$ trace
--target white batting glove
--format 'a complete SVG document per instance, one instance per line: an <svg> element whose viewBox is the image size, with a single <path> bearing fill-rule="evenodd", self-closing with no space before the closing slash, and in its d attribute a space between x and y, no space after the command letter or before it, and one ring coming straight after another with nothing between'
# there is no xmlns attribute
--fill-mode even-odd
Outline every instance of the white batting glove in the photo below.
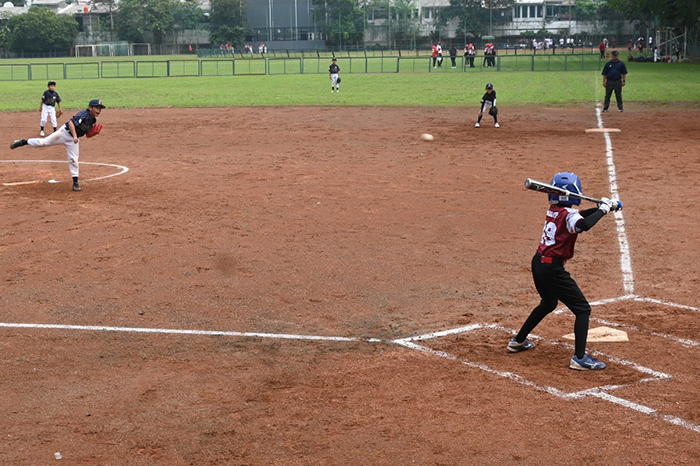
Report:
<svg viewBox="0 0 700 466"><path fill-rule="evenodd" d="M609 199L604 197L603 199L602 197L600 204L598 205L598 209L604 212L604 214L605 214L609 213L612 207L613 203L614 202Z"/></svg>

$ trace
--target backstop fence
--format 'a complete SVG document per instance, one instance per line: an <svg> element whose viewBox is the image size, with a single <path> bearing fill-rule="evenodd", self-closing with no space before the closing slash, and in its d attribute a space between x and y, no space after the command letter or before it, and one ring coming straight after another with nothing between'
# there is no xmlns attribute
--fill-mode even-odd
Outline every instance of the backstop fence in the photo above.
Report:
<svg viewBox="0 0 700 466"><path fill-rule="evenodd" d="M273 58L226 58L159 60L111 60L87 62L9 64L0 64L0 81L16 81L64 79L138 78L261 75L303 74L327 74L330 63L330 57L297 56ZM474 72L488 70L501 72L524 71L593 71L601 69L602 61L599 54L520 55L496 56L490 65L483 56L474 57L473 64L464 56L456 56L454 68L449 57L443 57L442 62L434 65L432 58L425 56L361 56L340 58L338 62L343 74L370 73L425 73Z"/></svg>

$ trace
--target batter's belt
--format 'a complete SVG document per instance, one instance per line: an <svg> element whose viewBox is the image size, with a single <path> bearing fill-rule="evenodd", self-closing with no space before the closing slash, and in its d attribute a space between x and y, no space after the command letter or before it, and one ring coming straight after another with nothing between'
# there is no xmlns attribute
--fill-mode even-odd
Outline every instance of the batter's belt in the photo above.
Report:
<svg viewBox="0 0 700 466"><path fill-rule="evenodd" d="M566 264L567 260L560 257L559 257L540 256L540 261L541 263L558 265L562 265L562 266Z"/></svg>

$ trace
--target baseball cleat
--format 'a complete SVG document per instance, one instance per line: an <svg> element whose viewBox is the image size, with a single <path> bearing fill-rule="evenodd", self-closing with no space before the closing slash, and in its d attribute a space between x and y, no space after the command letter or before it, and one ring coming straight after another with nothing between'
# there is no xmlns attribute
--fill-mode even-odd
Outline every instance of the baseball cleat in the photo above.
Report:
<svg viewBox="0 0 700 466"><path fill-rule="evenodd" d="M625 111L623 109L619 109L620 114L621 113Z"/></svg>
<svg viewBox="0 0 700 466"><path fill-rule="evenodd" d="M44 130L41 130L40 132L40 136L43 137L45 136L45 134Z"/></svg>
<svg viewBox="0 0 700 466"><path fill-rule="evenodd" d="M584 371L591 370L602 370L606 368L606 364L597 360L589 355L584 355L584 357L580 359L574 355L571 359L570 364L571 369Z"/></svg>
<svg viewBox="0 0 700 466"><path fill-rule="evenodd" d="M26 139L19 139L14 141L10 144L10 148L13 149L23 146L28 144Z"/></svg>
<svg viewBox="0 0 700 466"><path fill-rule="evenodd" d="M72 191L81 191L81 188L78 182L76 181L74 181L72 189L74 190Z"/></svg>
<svg viewBox="0 0 700 466"><path fill-rule="evenodd" d="M500 125L497 123L495 123L494 127L496 128L500 128Z"/></svg>
<svg viewBox="0 0 700 466"><path fill-rule="evenodd" d="M520 343L517 342L515 337L510 339L510 340L507 346L507 350L514 353L519 352L525 351L531 349L535 347L535 343L531 341L526 339L524 342Z"/></svg>
<svg viewBox="0 0 700 466"><path fill-rule="evenodd" d="M475 128L479 128L480 127L480 123L476 123L475 126Z"/></svg>
<svg viewBox="0 0 700 466"><path fill-rule="evenodd" d="M602 112L602 113L606 113L609 111L607 109L603 109Z"/></svg>

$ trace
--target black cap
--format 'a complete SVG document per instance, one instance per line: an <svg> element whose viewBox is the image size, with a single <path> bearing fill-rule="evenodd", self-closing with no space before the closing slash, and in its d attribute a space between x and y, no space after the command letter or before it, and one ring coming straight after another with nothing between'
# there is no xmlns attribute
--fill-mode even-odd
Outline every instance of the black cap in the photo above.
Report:
<svg viewBox="0 0 700 466"><path fill-rule="evenodd" d="M493 89L493 84L489 83L486 85L486 89Z"/></svg>
<svg viewBox="0 0 700 466"><path fill-rule="evenodd" d="M106 106L102 104L101 100L97 99L94 99L90 101L88 105L90 107L97 107L106 108Z"/></svg>
<svg viewBox="0 0 700 466"><path fill-rule="evenodd" d="M334 57L333 56L332 61L337 61L337 59L338 58Z"/></svg>
<svg viewBox="0 0 700 466"><path fill-rule="evenodd" d="M52 85L56 85L56 82L54 81L49 81L47 85L47 87Z"/></svg>
<svg viewBox="0 0 700 466"><path fill-rule="evenodd" d="M618 51L614 50L616 51L613 51L611 52L612 56L617 56L619 55Z"/></svg>

